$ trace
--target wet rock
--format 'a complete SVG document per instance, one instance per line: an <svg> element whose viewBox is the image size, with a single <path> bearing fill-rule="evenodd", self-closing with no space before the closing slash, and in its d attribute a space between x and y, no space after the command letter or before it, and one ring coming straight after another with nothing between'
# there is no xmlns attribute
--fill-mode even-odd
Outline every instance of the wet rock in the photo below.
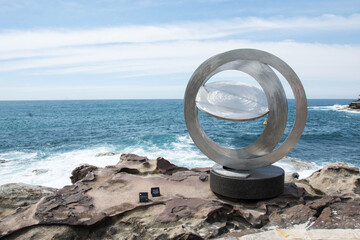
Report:
<svg viewBox="0 0 360 240"><path fill-rule="evenodd" d="M0 164L8 162L6 161L8 160L0 159L0 160Z"/></svg>
<svg viewBox="0 0 360 240"><path fill-rule="evenodd" d="M99 153L94 156L98 157L109 156L113 156L118 154L120 153L110 152L106 152L104 153Z"/></svg>
<svg viewBox="0 0 360 240"><path fill-rule="evenodd" d="M48 169L35 169L31 171L37 175L43 174L49 171Z"/></svg>
<svg viewBox="0 0 360 240"><path fill-rule="evenodd" d="M90 165L84 164L86 165L82 165L74 169L71 174L72 174L70 178L72 183L75 183L80 180L84 178L89 172L94 171L98 169L98 167L91 165Z"/></svg>

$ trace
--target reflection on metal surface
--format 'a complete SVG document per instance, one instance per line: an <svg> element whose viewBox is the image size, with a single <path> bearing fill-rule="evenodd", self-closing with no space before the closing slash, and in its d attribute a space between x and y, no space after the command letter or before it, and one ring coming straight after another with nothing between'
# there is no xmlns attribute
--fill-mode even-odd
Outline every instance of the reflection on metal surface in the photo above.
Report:
<svg viewBox="0 0 360 240"><path fill-rule="evenodd" d="M187 86L184 101L184 111L185 121L190 135L197 147L209 158L221 165L230 168L241 170L247 170L264 167L273 163L279 160L287 154L296 144L300 138L306 122L307 114L307 104L305 92L299 78L293 70L283 61L277 57L269 53L263 51L252 49L238 49L216 55L202 63L196 70L192 76ZM198 93L210 78L216 74L225 70L238 70L246 73L253 77L261 86L266 96L269 111L268 116L268 120L262 135L253 143L246 147L238 149L228 149L217 144L207 136L200 124L198 116L198 109L196 100ZM294 94L296 105L296 117L292 130L286 139L278 148L274 150L282 137L286 126L287 118L287 104L285 92L277 76L272 68L276 70L287 80ZM215 114L208 113L212 115L224 115L218 110L214 110ZM200 105L198 105L200 109L205 108Z"/></svg>
<svg viewBox="0 0 360 240"><path fill-rule="evenodd" d="M268 106L265 93L260 89L254 86L239 82L225 81L215 82L206 84L199 89L196 100L197 107L201 110L210 115L221 119L235 121L245 121L260 118L268 113Z"/></svg>
<svg viewBox="0 0 360 240"><path fill-rule="evenodd" d="M237 171L233 169L224 169L224 167L218 164L217 164L213 166L212 170L221 175L227 176L228 177L245 178L249 177L250 176L250 172L248 171Z"/></svg>

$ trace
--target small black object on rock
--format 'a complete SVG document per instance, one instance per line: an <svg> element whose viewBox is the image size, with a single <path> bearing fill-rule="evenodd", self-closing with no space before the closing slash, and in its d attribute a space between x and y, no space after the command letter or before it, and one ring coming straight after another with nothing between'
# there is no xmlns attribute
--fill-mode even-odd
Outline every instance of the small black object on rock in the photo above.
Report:
<svg viewBox="0 0 360 240"><path fill-rule="evenodd" d="M139 195L139 201L142 202L148 202L149 201L148 197L148 193L146 192L140 192Z"/></svg>
<svg viewBox="0 0 360 240"><path fill-rule="evenodd" d="M297 172L293 172L295 173L292 173L292 177L294 178L299 179L299 174Z"/></svg>
<svg viewBox="0 0 360 240"><path fill-rule="evenodd" d="M150 189L152 190L151 191L152 197L157 197L161 196L160 192L160 188L158 187L154 187Z"/></svg>

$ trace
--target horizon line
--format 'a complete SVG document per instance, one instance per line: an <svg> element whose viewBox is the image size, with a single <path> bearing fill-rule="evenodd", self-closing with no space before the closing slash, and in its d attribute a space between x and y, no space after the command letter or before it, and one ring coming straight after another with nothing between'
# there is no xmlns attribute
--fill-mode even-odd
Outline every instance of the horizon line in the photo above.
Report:
<svg viewBox="0 0 360 240"><path fill-rule="evenodd" d="M157 98L159 99L153 98L137 98L139 99L131 98L125 98L123 99L21 99L1 100L0 98L0 102L7 102L26 101L118 101L125 100L123 101L134 100L183 100L183 98ZM307 98L307 100L353 100L353 98ZM288 100L295 100L295 98L285 98Z"/></svg>

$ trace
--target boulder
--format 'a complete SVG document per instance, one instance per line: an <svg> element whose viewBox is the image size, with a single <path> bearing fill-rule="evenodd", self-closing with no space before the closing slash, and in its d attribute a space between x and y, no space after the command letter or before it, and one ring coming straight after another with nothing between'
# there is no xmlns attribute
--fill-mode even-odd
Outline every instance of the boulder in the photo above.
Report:
<svg viewBox="0 0 360 240"><path fill-rule="evenodd" d="M323 193L325 195L336 196L340 196L345 195L354 198L360 197L360 179L359 168L355 167L351 167L345 163L338 162L330 164L323 168L313 173L310 177L306 178L303 182L308 184L311 188L319 193Z"/></svg>
<svg viewBox="0 0 360 240"><path fill-rule="evenodd" d="M72 183L75 183L80 180L84 178L88 173L98 169L98 167L91 165L84 164L74 169L71 174L70 178Z"/></svg>
<svg viewBox="0 0 360 240"><path fill-rule="evenodd" d="M171 163L167 160L162 157L159 157L155 160L157 161L156 170L161 173L165 174L169 174L170 175L176 172L181 171L188 170L188 169L183 167L179 167Z"/></svg>

